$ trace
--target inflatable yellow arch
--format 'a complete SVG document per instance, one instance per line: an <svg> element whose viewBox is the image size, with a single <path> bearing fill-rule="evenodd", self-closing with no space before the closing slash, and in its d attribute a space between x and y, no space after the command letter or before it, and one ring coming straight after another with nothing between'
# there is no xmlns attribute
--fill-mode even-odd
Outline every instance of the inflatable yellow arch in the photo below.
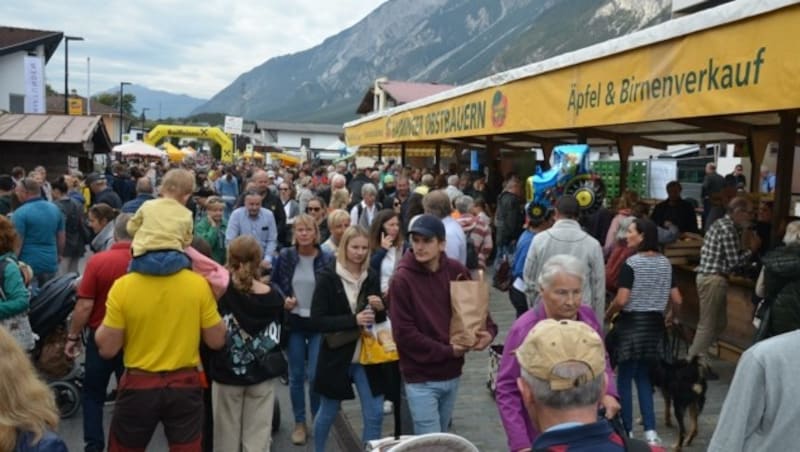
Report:
<svg viewBox="0 0 800 452"><path fill-rule="evenodd" d="M172 136L179 137L194 137L213 141L220 145L221 149L221 160L225 163L233 163L233 142L230 137L217 127L184 126L180 125L157 125L145 135L144 142L154 146L163 138Z"/></svg>

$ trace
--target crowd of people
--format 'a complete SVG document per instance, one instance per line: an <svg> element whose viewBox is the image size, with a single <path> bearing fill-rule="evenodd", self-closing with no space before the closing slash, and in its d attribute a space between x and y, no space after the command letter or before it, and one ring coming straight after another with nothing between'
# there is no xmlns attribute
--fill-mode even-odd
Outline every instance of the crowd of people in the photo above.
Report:
<svg viewBox="0 0 800 452"><path fill-rule="evenodd" d="M418 434L448 431L467 352L487 349L499 331L490 314L471 347L450 343L451 281L488 278L494 264L508 263L508 296L518 318L508 331L498 373L496 401L510 450L565 450L568 445L619 451L634 436L633 386L635 382L644 426L644 441L655 451L659 446L649 369L661 357L663 336L683 301L662 245L700 231L694 206L682 198L679 181L667 184L668 199L651 209L632 192L623 193L615 207L584 216L574 196L561 196L548 211L523 202L520 179L510 174L499 193L492 194L482 173L432 172L391 162L364 169L348 164L266 168L249 162L211 166L114 163L107 171L82 175L74 171L49 181L44 167L0 176L0 250L3 266L0 348L9 332L23 355L35 347L23 322L30 295L58 275L81 270L79 262L89 256L77 286L77 302L69 322L64 353L73 360L84 354L83 419L85 451L144 450L160 422L171 446L183 450L269 450L278 380L288 378L293 426L290 441L324 451L342 401L358 397L363 420L362 443L382 437L383 416L408 411L411 424L399 429ZM785 250L767 253L757 233L742 247L741 232L759 220L748 197L733 195L718 218L707 218L697 278L700 308L697 334L688 352L708 366L708 349L726 326L725 295L728 276L755 256L763 256L765 296L787 315L770 324L772 335L796 329L790 298L797 266L786 263L796 257L799 223L788 224ZM0 430L16 424L14 441L58 444L50 399L35 423L8 424L0 413ZM367 339L383 326L390 331L397 358L378 363L362 361ZM112 374L118 380L110 431L103 429L103 408ZM598 420L598 407L605 418L621 417L624 432L609 436L609 424ZM543 352L543 339L552 340L558 351Z"/></svg>

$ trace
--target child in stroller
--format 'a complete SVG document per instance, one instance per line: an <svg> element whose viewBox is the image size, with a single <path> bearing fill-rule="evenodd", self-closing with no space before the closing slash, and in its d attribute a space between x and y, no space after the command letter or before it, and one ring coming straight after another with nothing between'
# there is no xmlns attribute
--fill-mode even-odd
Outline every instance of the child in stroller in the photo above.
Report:
<svg viewBox="0 0 800 452"><path fill-rule="evenodd" d="M68 358L64 353L67 331L67 319L76 304L76 281L79 276L75 273L66 273L45 283L30 300L29 318L32 330L39 338L32 353L33 364L45 378L49 387L53 390L61 418L67 418L76 414L81 407L81 389L83 377L82 365Z"/></svg>

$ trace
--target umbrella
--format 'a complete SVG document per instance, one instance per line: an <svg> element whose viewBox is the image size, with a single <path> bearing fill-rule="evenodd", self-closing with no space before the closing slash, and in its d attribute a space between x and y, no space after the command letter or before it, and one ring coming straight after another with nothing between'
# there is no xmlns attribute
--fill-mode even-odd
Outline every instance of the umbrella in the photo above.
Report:
<svg viewBox="0 0 800 452"><path fill-rule="evenodd" d="M150 157L161 158L165 156L165 152L149 144L139 141L138 141L117 145L111 151L118 153L123 157Z"/></svg>

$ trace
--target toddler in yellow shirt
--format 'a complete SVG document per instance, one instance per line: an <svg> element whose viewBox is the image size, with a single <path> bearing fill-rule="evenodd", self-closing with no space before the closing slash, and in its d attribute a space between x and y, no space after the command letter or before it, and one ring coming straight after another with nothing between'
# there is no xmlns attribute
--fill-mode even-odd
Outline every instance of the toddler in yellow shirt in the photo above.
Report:
<svg viewBox="0 0 800 452"><path fill-rule="evenodd" d="M154 275L168 275L192 266L189 258L184 251L191 244L193 237L193 214L185 205L194 190L194 177L191 172L183 169L172 169L165 174L160 189L160 198L144 202L127 224L127 231L133 237L132 250L133 258L131 262L130 271Z"/></svg>

